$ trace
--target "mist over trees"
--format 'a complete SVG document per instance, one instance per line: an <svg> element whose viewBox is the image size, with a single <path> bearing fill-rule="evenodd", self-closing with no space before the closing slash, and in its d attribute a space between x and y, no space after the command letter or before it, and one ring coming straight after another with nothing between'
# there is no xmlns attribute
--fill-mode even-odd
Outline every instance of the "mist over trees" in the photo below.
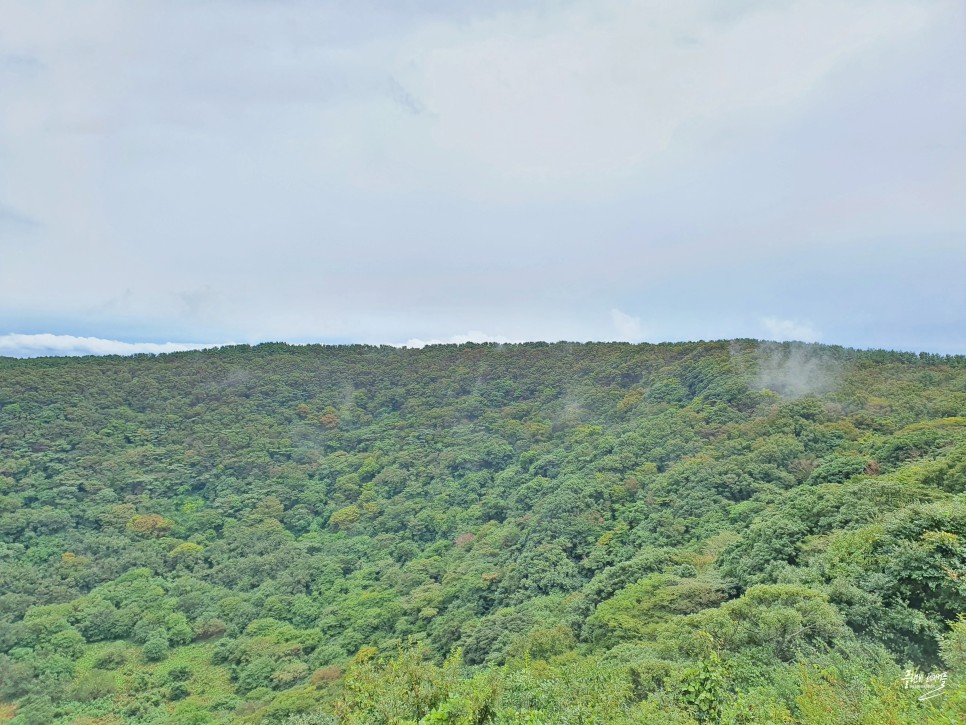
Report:
<svg viewBox="0 0 966 725"><path fill-rule="evenodd" d="M154 356L0 359L0 723L712 723L955 723L966 703L966 358L738 340L650 345L603 343L471 344L408 348L266 344Z"/></svg>

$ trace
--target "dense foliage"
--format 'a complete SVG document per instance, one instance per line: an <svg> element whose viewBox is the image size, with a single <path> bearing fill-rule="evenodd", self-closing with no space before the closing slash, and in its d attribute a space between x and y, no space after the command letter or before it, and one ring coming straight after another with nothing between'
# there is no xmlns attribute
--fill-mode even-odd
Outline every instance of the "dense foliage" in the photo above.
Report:
<svg viewBox="0 0 966 725"><path fill-rule="evenodd" d="M747 341L687 344L549 344L435 346L423 350L270 344L155 356L0 361L0 722L27 723L670 723L954 723L966 708L966 472L966 359ZM902 681L943 672L949 678L934 698Z"/></svg>

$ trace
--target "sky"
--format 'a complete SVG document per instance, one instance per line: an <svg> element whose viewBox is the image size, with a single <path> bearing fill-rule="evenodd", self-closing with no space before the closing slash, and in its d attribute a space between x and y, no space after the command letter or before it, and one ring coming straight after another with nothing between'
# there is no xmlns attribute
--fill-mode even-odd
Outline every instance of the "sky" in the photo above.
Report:
<svg viewBox="0 0 966 725"><path fill-rule="evenodd" d="M966 354L966 4L959 0L691 0L659 1L474 0L0 0L0 355L162 352L199 346L266 341L409 344L468 341L577 340L669 341L746 337Z"/></svg>

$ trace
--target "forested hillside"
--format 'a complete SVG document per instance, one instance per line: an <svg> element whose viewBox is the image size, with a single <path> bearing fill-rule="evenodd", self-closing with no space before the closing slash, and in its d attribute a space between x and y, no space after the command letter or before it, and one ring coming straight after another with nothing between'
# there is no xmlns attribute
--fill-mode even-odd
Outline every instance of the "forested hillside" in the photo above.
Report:
<svg viewBox="0 0 966 725"><path fill-rule="evenodd" d="M966 579L966 359L743 340L692 344L545 344L440 346L423 348L258 345L155 356L0 361L0 723L198 723L960 723L966 702ZM943 673L927 690L915 677Z"/></svg>

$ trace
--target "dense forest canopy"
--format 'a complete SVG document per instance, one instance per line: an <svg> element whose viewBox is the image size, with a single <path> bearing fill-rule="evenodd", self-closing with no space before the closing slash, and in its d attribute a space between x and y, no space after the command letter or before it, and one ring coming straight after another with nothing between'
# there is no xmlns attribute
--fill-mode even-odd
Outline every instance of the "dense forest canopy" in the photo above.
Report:
<svg viewBox="0 0 966 725"><path fill-rule="evenodd" d="M966 704L966 358L739 340L661 345L542 343L405 348L268 344L153 356L0 360L0 722L25 723L624 723L956 723Z"/></svg>

